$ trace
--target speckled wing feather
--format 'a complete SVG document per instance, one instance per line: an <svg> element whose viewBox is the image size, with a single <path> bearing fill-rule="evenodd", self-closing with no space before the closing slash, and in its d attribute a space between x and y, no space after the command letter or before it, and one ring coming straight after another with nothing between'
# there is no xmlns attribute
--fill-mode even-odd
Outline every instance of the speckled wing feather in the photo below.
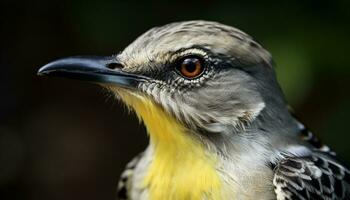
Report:
<svg viewBox="0 0 350 200"><path fill-rule="evenodd" d="M144 154L145 153L140 153L139 155L134 158L127 164L125 169L121 175L121 176L118 183L117 192L117 200L127 200L129 199L129 195L130 185L132 184L131 181L133 174L135 168L139 161L142 157Z"/></svg>
<svg viewBox="0 0 350 200"><path fill-rule="evenodd" d="M299 125L300 131L300 139L309 144L312 152L311 155L303 157L288 157L282 160L274 166L275 175L274 176L273 182L278 200L290 200L294 199L307 200L311 199L320 200L341 200L350 199L350 172L342 163L337 160L336 155L329 147L325 145L313 134L305 126L300 123Z"/></svg>
<svg viewBox="0 0 350 200"><path fill-rule="evenodd" d="M350 199L350 179L349 170L348 170L338 162L323 155L316 153L307 157L293 158L287 158L279 162L275 167L274 171L275 173L273 182L278 200L292 200L296 199L305 200L311 199L320 200Z"/></svg>
<svg viewBox="0 0 350 200"><path fill-rule="evenodd" d="M321 200L350 199L350 172L341 162L337 161L335 154L328 146L322 144L319 139L300 123L300 138L310 145L313 153L311 155L303 157L287 157L275 165L274 171L275 173L273 182L278 200L288 200L295 199L306 200L310 199Z"/></svg>

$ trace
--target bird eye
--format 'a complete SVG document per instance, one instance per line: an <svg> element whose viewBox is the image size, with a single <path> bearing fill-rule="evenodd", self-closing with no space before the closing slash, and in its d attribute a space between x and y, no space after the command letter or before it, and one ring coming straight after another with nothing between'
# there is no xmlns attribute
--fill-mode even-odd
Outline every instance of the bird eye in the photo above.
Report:
<svg viewBox="0 0 350 200"><path fill-rule="evenodd" d="M181 74L183 76L187 78L195 78L202 74L202 73L204 70L204 66L203 62L200 58L196 57L186 57L180 61L177 67L177 69Z"/></svg>

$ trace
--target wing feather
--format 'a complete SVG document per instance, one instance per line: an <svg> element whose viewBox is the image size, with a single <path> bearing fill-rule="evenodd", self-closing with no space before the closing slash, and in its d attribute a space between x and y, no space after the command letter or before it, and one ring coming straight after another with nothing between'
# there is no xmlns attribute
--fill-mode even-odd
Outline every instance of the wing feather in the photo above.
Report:
<svg viewBox="0 0 350 200"><path fill-rule="evenodd" d="M126 167L122 173L118 183L117 192L117 200L127 200L129 199L129 195L130 187L132 183L131 182L134 170L136 166L144 154L145 153L141 153L130 161L126 166Z"/></svg>
<svg viewBox="0 0 350 200"><path fill-rule="evenodd" d="M282 160L275 166L273 183L275 188L275 192L278 200L292 200L296 199L305 200L313 199L322 200L337 200L350 199L349 170L339 163L331 158L316 152L314 154L306 157L290 157Z"/></svg>

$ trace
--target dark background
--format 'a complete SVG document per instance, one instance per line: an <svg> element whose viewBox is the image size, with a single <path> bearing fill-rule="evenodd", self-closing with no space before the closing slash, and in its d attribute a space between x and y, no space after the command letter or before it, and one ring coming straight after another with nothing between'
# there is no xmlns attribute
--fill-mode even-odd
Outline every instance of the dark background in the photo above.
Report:
<svg viewBox="0 0 350 200"><path fill-rule="evenodd" d="M289 101L300 118L324 141L336 150L342 158L350 163L349 130L350 97L349 90L349 66L350 22L349 1L303 1L266 1L254 2L214 1L204 0L196 2L184 1L171 2L161 1L93 1L80 0L76 1L61 0L47 1L17 1L1 0L0 9L0 49L0 199L44 200L67 199L114 199L117 180L125 164L146 146L147 138L144 128L140 126L134 116L128 115L122 105L111 98L99 87L92 84L60 79L50 79L36 76L36 72L40 66L56 58L73 55L87 54L108 55L117 53L139 35L152 27L175 21L197 19L213 20L240 28L254 37L271 52L277 64L277 75Z"/></svg>

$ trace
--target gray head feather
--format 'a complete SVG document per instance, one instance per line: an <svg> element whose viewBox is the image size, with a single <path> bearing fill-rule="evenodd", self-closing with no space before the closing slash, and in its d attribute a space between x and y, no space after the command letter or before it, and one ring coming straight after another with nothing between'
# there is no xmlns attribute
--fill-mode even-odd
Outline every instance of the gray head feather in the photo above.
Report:
<svg viewBox="0 0 350 200"><path fill-rule="evenodd" d="M145 75L151 77L151 81L139 85L139 90L149 96L191 130L207 135L217 141L225 140L229 137L234 137L235 133L244 133L245 137L269 137L273 135L285 135L296 130L296 123L290 115L282 93L276 80L270 54L248 35L238 29L215 22L199 21L190 21L169 24L161 27L153 28L138 38L121 53L117 57L125 66L123 70ZM200 77L193 79L186 79L174 71L175 62L179 57L194 55L202 57L206 63L206 69ZM274 137L277 141L280 137Z"/></svg>

